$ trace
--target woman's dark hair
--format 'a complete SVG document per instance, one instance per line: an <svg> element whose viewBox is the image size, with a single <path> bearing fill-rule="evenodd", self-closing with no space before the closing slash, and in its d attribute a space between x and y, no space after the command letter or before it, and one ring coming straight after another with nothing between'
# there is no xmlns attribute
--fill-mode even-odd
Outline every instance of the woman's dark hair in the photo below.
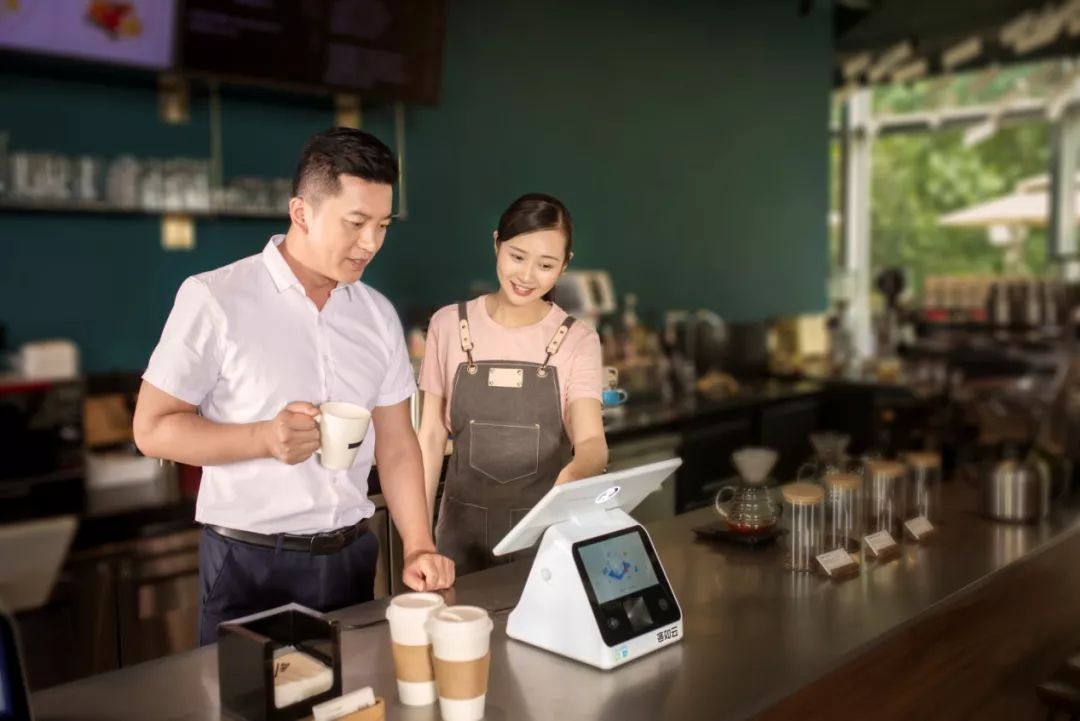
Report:
<svg viewBox="0 0 1080 721"><path fill-rule="evenodd" d="M302 149L293 181L292 196L308 194L314 199L322 195L336 195L341 189L340 176L344 174L358 177L370 182L392 185L398 180L398 162L392 151L375 136L360 130L339 127L320 132L310 138Z"/></svg>
<svg viewBox="0 0 1080 721"><path fill-rule="evenodd" d="M552 196L541 193L529 193L518 198L505 210L500 218L497 230L498 235L496 243L500 245L506 241L523 234L545 230L561 230L565 236L564 263L568 263L572 250L572 222L569 212L562 202ZM552 293L548 292L543 298L546 302L551 300Z"/></svg>

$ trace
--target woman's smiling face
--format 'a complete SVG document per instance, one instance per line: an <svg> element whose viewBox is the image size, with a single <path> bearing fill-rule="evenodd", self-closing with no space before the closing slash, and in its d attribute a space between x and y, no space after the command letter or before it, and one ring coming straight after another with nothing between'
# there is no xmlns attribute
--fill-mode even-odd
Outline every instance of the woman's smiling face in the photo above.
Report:
<svg viewBox="0 0 1080 721"><path fill-rule="evenodd" d="M566 251L567 242L565 233L557 228L521 234L501 242L497 241L496 254L496 269L501 292L512 305L523 306L542 299L555 285L567 264Z"/></svg>

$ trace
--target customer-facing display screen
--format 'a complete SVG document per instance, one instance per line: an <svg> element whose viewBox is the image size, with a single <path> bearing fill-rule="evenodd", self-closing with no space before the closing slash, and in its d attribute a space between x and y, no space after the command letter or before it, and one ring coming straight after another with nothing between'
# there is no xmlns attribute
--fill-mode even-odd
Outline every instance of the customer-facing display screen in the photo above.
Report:
<svg viewBox="0 0 1080 721"><path fill-rule="evenodd" d="M591 544L579 546L577 550L598 604L635 593L659 584L652 562L638 532L631 532L607 538Z"/></svg>
<svg viewBox="0 0 1080 721"><path fill-rule="evenodd" d="M0 642L0 719L6 720L12 718L13 709L12 708L9 665L6 655L6 645Z"/></svg>
<svg viewBox="0 0 1080 721"><path fill-rule="evenodd" d="M28 699L14 635L13 622L9 616L0 613L0 721L29 721L30 716Z"/></svg>

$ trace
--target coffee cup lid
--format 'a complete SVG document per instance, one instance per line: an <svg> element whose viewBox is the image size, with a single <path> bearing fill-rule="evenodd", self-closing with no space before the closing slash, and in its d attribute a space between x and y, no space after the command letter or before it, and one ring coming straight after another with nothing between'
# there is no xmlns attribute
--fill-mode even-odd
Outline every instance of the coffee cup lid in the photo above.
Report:
<svg viewBox="0 0 1080 721"><path fill-rule="evenodd" d="M472 635L481 629L489 631L493 628L493 624L487 611L480 607L459 605L440 608L432 613L428 620L428 628L431 635L446 635L459 633Z"/></svg>
<svg viewBox="0 0 1080 721"><path fill-rule="evenodd" d="M428 614L435 609L445 605L442 597L434 593L417 592L401 594L392 598L386 610L386 615L388 619L398 615L422 613Z"/></svg>

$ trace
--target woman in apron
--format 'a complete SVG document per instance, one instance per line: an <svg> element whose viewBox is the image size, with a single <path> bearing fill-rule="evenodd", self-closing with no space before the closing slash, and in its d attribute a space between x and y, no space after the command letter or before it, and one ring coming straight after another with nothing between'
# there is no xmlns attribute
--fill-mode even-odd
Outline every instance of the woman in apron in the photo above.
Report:
<svg viewBox="0 0 1080 721"><path fill-rule="evenodd" d="M599 338L595 330L576 320L550 301L551 290L571 259L572 229L569 213L559 200L540 193L520 197L504 212L494 235L498 291L441 309L431 318L419 386L425 393L419 433L430 509L433 510L448 434L453 434L453 452L449 458L435 536L439 552L455 560L458 576L513 559L495 559L490 550L553 485L597 475L607 466L607 448L601 417L602 363Z"/></svg>

